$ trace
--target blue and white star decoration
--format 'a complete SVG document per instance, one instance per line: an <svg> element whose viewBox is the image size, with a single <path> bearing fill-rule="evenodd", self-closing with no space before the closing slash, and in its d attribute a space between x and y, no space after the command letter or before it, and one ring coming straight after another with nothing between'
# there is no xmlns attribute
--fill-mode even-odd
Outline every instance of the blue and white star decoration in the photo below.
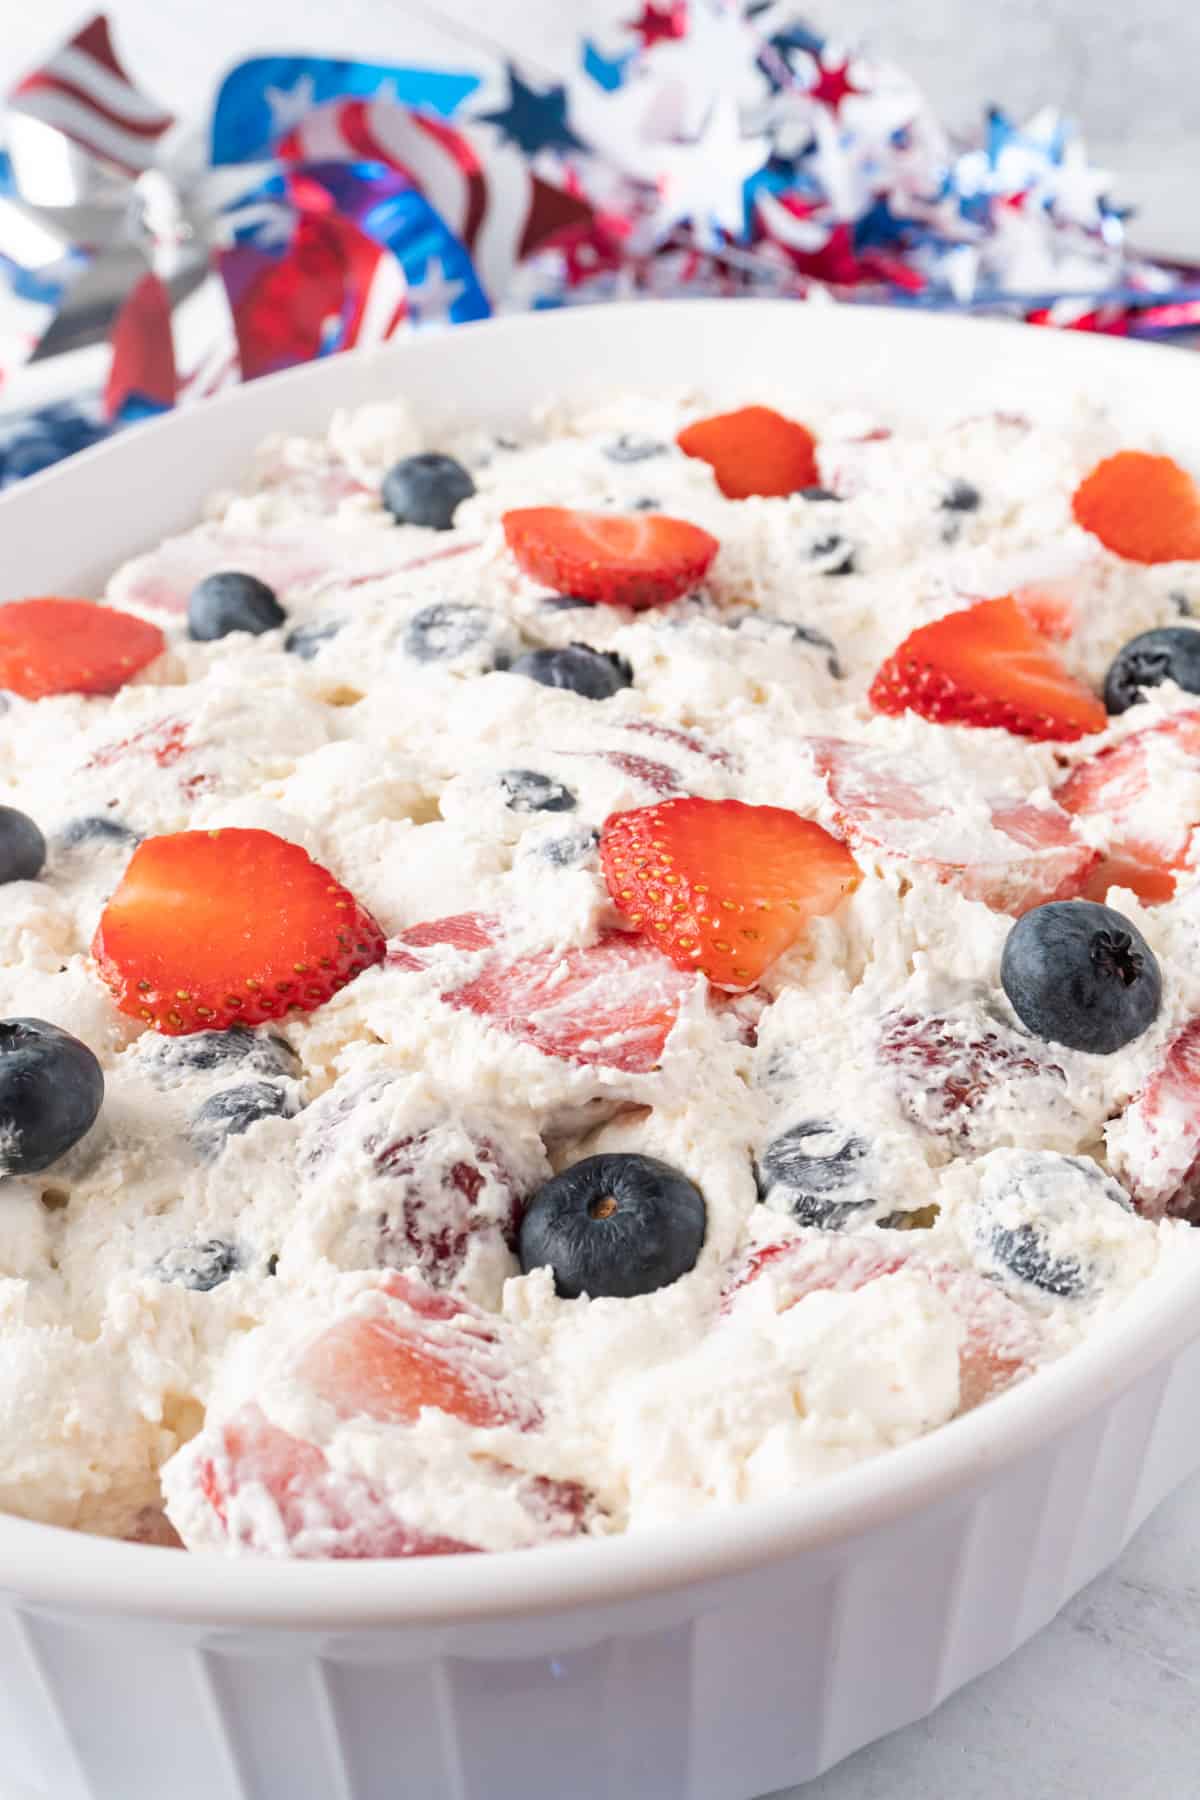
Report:
<svg viewBox="0 0 1200 1800"><path fill-rule="evenodd" d="M506 106L474 116L480 122L491 124L510 142L530 157L542 150L570 151L584 149L585 145L567 124L567 92L563 85L552 85L540 90L525 82L512 64L507 69L509 94Z"/></svg>

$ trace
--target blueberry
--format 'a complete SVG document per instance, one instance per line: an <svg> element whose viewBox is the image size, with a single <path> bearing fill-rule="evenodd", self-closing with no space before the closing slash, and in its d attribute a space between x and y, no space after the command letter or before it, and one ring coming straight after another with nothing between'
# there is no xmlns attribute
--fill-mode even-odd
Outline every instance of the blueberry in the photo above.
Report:
<svg viewBox="0 0 1200 1800"><path fill-rule="evenodd" d="M85 1044L52 1024L33 1018L0 1020L0 1173L33 1174L50 1166L75 1145L95 1123L104 1095L104 1078L98 1059Z"/></svg>
<svg viewBox="0 0 1200 1800"><path fill-rule="evenodd" d="M954 479L938 504L942 510L954 513L967 513L977 510L981 503L981 492L971 483L961 479Z"/></svg>
<svg viewBox="0 0 1200 1800"><path fill-rule="evenodd" d="M491 615L481 607L447 602L435 602L422 609L409 620L404 637L404 648L408 654L421 663L452 660L474 649L487 637L491 624Z"/></svg>
<svg viewBox="0 0 1200 1800"><path fill-rule="evenodd" d="M475 493L475 485L469 472L454 458L438 453L423 453L400 460L384 476L381 493L384 505L398 523L422 526L441 531L451 529L458 505Z"/></svg>
<svg viewBox="0 0 1200 1800"><path fill-rule="evenodd" d="M163 1256L152 1271L162 1282L177 1283L195 1292L207 1292L222 1284L242 1266L241 1254L234 1245L218 1238L185 1245Z"/></svg>
<svg viewBox="0 0 1200 1800"><path fill-rule="evenodd" d="M612 461L619 464L633 464L658 457L666 453L667 445L660 441L647 438L639 438L623 432L615 441L605 447L604 454Z"/></svg>
<svg viewBox="0 0 1200 1800"><path fill-rule="evenodd" d="M87 815L69 821L57 834L56 843L63 850L73 850L84 845L132 845L141 842L141 834L117 818Z"/></svg>
<svg viewBox="0 0 1200 1800"><path fill-rule="evenodd" d="M529 1203L520 1228L519 1253L523 1273L549 1264L559 1297L632 1297L670 1285L694 1267L706 1234L706 1205L700 1192L686 1177L658 1159L634 1154L610 1154L587 1157L544 1184Z"/></svg>
<svg viewBox="0 0 1200 1800"><path fill-rule="evenodd" d="M630 502L630 510L637 512L656 512L661 510L661 503L656 496L641 496Z"/></svg>
<svg viewBox="0 0 1200 1800"><path fill-rule="evenodd" d="M1110 1054L1138 1037L1157 1017L1162 997L1161 972L1154 954L1132 922L1113 909L1088 901L1049 902L1024 914L1010 930L1001 959L1001 985L1022 1023L1038 1037L1094 1054Z"/></svg>
<svg viewBox="0 0 1200 1800"><path fill-rule="evenodd" d="M588 600L569 595L548 596L540 602L542 606L546 611L560 612L590 608L594 603Z"/></svg>
<svg viewBox="0 0 1200 1800"><path fill-rule="evenodd" d="M564 785L539 772L525 769L513 769L502 772L499 779L510 810L520 813L573 811L577 804L576 796Z"/></svg>
<svg viewBox="0 0 1200 1800"><path fill-rule="evenodd" d="M864 1191L864 1162L870 1159L870 1146L863 1138L843 1132L828 1119L810 1118L796 1124L770 1143L755 1171L761 1199L777 1211L786 1211L801 1224L836 1231L858 1212L874 1204L875 1195Z"/></svg>
<svg viewBox="0 0 1200 1800"><path fill-rule="evenodd" d="M323 620L317 619L296 627L288 633L284 641L284 649L302 660L314 660L326 644L337 636L342 628L342 620Z"/></svg>
<svg viewBox="0 0 1200 1800"><path fill-rule="evenodd" d="M538 845L538 854L547 862L556 867L564 868L577 866L593 854L599 843L599 833L593 828L583 828L578 831L565 836L548 840Z"/></svg>
<svg viewBox="0 0 1200 1800"><path fill-rule="evenodd" d="M982 1173L977 1202L963 1214L976 1257L987 1272L1004 1285L1031 1287L1057 1299L1073 1300L1088 1296L1117 1272L1123 1250L1119 1237L1096 1229L1097 1220L1112 1209L1128 1215L1133 1209L1125 1191L1091 1159L1045 1151L1005 1150L984 1158L978 1166ZM1087 1244L1092 1260L1085 1263L1078 1254L1078 1245Z"/></svg>
<svg viewBox="0 0 1200 1800"><path fill-rule="evenodd" d="M1124 645L1111 664L1104 682L1104 701L1110 715L1120 714L1143 699L1143 690L1171 681L1187 692L1200 694L1200 630L1185 626L1167 626L1144 631Z"/></svg>
<svg viewBox="0 0 1200 1800"><path fill-rule="evenodd" d="M1188 595L1179 590L1174 590L1168 595L1168 599L1178 616L1187 618L1194 617L1194 610Z"/></svg>
<svg viewBox="0 0 1200 1800"><path fill-rule="evenodd" d="M255 1031L243 1026L235 1026L227 1030L201 1032L176 1038L157 1038L148 1034L141 1041L153 1066L167 1074L173 1084L179 1074L236 1068L255 1074L296 1078L302 1070L299 1058L284 1039L266 1031Z"/></svg>
<svg viewBox="0 0 1200 1800"><path fill-rule="evenodd" d="M774 638L784 638L794 643L802 643L824 651L829 675L840 680L844 674L835 643L826 635L815 628L751 609L730 620L731 629L765 641Z"/></svg>
<svg viewBox="0 0 1200 1800"><path fill-rule="evenodd" d="M233 632L246 632L257 636L284 623L286 614L272 589L253 575L236 571L222 571L206 577L193 589L188 602L188 630L192 639L200 641L218 640Z"/></svg>
<svg viewBox="0 0 1200 1800"><path fill-rule="evenodd" d="M271 1082L259 1081L219 1091L205 1101L192 1118L190 1132L193 1145L202 1156L209 1158L217 1156L231 1137L240 1136L261 1119L272 1117L293 1117L298 1109L296 1101L285 1087Z"/></svg>
<svg viewBox="0 0 1200 1800"><path fill-rule="evenodd" d="M602 700L633 684L633 671L628 661L615 653L599 651L581 642L573 642L565 648L536 650L524 653L511 664L511 672L552 688L566 689L591 700Z"/></svg>
<svg viewBox="0 0 1200 1800"><path fill-rule="evenodd" d="M832 502L841 503L841 496L828 489L818 485L813 485L797 490L799 496L809 502Z"/></svg>
<svg viewBox="0 0 1200 1800"><path fill-rule="evenodd" d="M46 844L42 832L32 819L19 810L0 805L0 884L18 880L31 880L37 877L44 865L46 857Z"/></svg>
<svg viewBox="0 0 1200 1800"><path fill-rule="evenodd" d="M853 547L841 534L831 533L813 542L808 550L811 561L822 565L819 572L827 576L840 576L855 572L855 555Z"/></svg>

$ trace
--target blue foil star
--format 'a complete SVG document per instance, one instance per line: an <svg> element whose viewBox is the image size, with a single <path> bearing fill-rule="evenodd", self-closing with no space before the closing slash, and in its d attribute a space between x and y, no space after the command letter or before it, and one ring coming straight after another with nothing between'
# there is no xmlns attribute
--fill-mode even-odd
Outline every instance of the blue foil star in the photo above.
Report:
<svg viewBox="0 0 1200 1800"><path fill-rule="evenodd" d="M528 155L547 148L562 150L581 149L585 146L567 125L566 112L567 102L565 86L553 86L541 92L527 85L510 63L508 67L509 97L507 106L495 112L478 115L482 121L495 125L507 139Z"/></svg>

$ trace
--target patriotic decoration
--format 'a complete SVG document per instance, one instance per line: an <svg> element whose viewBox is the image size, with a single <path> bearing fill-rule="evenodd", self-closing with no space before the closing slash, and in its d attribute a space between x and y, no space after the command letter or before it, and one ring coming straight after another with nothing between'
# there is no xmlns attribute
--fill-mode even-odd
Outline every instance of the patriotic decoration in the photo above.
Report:
<svg viewBox="0 0 1200 1800"><path fill-rule="evenodd" d="M1092 165L1071 123L1050 107L1022 125L994 107L969 142L952 140L910 77L862 47L823 40L785 0L633 0L628 21L605 39L585 38L572 68L518 67L474 28L463 27L465 69L420 69L290 54L252 57L227 74L215 99L205 150L125 73L103 16L93 18L8 95L0 169L0 383L36 394L24 412L0 421L0 486L135 420L248 378L413 330L450 325L500 311L667 295L818 297L1014 315L1037 325L1145 336L1200 329L1200 268L1155 262L1132 253L1110 175ZM83 398L72 351L106 359Z"/></svg>

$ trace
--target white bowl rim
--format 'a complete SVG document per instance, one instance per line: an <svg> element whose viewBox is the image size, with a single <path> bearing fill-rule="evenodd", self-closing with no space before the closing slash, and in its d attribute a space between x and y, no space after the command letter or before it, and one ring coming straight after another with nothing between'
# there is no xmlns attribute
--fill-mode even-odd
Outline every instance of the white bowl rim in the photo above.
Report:
<svg viewBox="0 0 1200 1800"><path fill-rule="evenodd" d="M971 1414L795 1494L714 1511L684 1523L534 1549L445 1558L316 1563L190 1554L119 1542L0 1514L0 1588L36 1605L229 1628L276 1625L325 1632L524 1618L587 1606L600 1608L705 1582L717 1582L782 1559L839 1548L881 1532L938 1503L961 1503L994 1474L1043 1449L1200 1335L1200 1231L1193 1242L1178 1234L1179 1264L1151 1278L1090 1338L1058 1362ZM449 342L487 332L502 356L535 333L568 331L581 339L637 329L648 313L694 330L696 313L726 315L729 302L704 300L642 303L504 318L455 328ZM946 333L970 332L983 356L1045 364L1046 350L1031 354L1030 328L1006 321L964 319L870 307L836 309L838 336L882 334L927 352ZM1078 381L1085 370L1125 384L1137 367L1162 377L1168 360L1183 379L1186 360L1175 349L1082 335L1045 333ZM336 360L271 376L139 428L141 442L184 436L216 409L238 408L253 393L307 383L327 389L331 408L337 404ZM41 492L124 451L133 435L89 449L0 496L0 520L30 492ZM755 313L788 311L799 328L819 334L827 311L784 301L737 301L737 313L750 327ZM368 355L383 374L449 340L432 336L397 341Z"/></svg>

